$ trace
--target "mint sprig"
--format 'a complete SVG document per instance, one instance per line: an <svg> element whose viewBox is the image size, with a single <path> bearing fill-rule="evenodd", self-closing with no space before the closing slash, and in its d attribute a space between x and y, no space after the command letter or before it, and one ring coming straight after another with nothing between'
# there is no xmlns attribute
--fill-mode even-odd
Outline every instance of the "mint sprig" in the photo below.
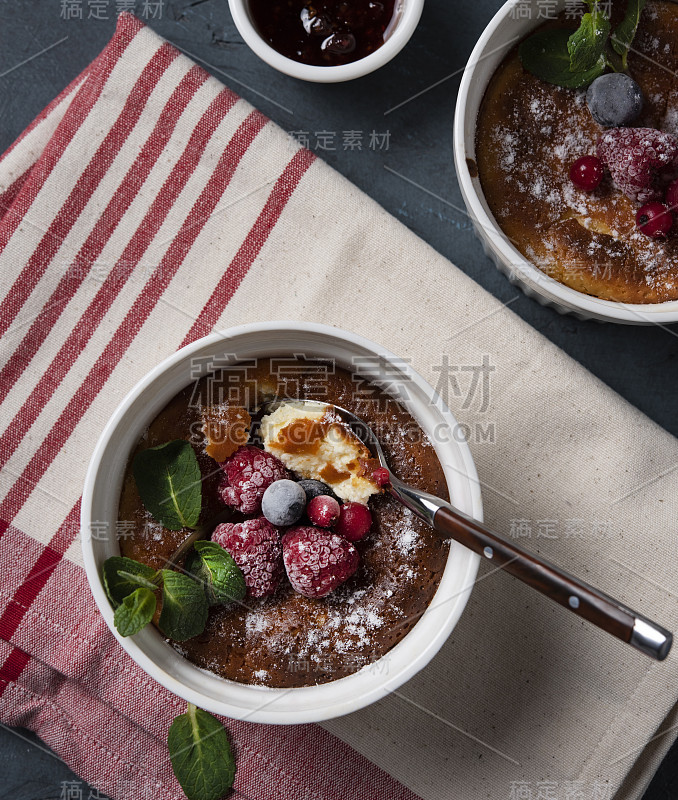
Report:
<svg viewBox="0 0 678 800"><path fill-rule="evenodd" d="M155 612L157 600L153 591L141 586L125 598L115 611L114 620L116 628L123 637L131 636L139 632L152 618Z"/></svg>
<svg viewBox="0 0 678 800"><path fill-rule="evenodd" d="M615 52L621 56L623 69L627 70L628 53L638 27L640 16L645 5L645 0L628 0L625 15L623 19L615 29L611 38L611 45Z"/></svg>
<svg viewBox="0 0 678 800"><path fill-rule="evenodd" d="M628 52L636 32L645 0L628 0L624 19L610 36L611 27L609 17L596 0L584 0L590 10L583 15L579 28L574 32L564 28L550 28L539 30L519 44L519 56L524 68L538 78L552 84L573 89L585 88L608 68L623 71L627 69Z"/></svg>
<svg viewBox="0 0 678 800"><path fill-rule="evenodd" d="M209 606L202 587L191 576L170 570L163 569L162 574L163 581L162 604L162 609L158 624L161 631L170 638L176 641L185 641L203 632L207 619Z"/></svg>
<svg viewBox="0 0 678 800"><path fill-rule="evenodd" d="M108 597L115 609L123 602L125 598L141 586L152 585L157 572L147 565L126 557L114 556L109 558L104 562L102 570L102 581Z"/></svg>
<svg viewBox="0 0 678 800"><path fill-rule="evenodd" d="M243 599L246 592L245 580L242 572L230 554L215 541L196 541L194 545L195 553L190 556L186 566L187 572L193 575L203 586L206 597L210 605L228 605Z"/></svg>
<svg viewBox="0 0 678 800"><path fill-rule="evenodd" d="M120 579L135 585L146 588L154 592L158 587L157 583L153 581L157 581L157 573L154 573L153 578L154 580L144 576L144 574L135 574L122 569L118 569L117 573ZM141 567L146 566L142 564Z"/></svg>
<svg viewBox="0 0 678 800"><path fill-rule="evenodd" d="M176 641L183 641L204 632L209 605L228 604L242 600L246 591L243 573L229 554L214 541L199 541L194 543L196 551L189 556L185 573L168 569L154 570L146 565L126 557L114 556L107 559L102 566L102 581L115 612L114 623L121 636L129 636L138 632L152 619L157 603L156 593L162 591L162 610L157 624L164 635Z"/></svg>
<svg viewBox="0 0 678 800"><path fill-rule="evenodd" d="M179 438L159 446L142 450L135 456L132 467L134 478L143 504L153 517L170 530L181 530L185 528L193 528L197 525L201 510L201 474L196 455L190 443Z"/></svg>
<svg viewBox="0 0 678 800"><path fill-rule="evenodd" d="M124 636L132 635L142 629L153 617L158 600L157 593L162 592L162 606L157 625L164 635L176 641L184 641L204 632L210 605L228 604L242 600L246 592L243 573L230 555L216 542L199 540L210 527L196 528L202 509L201 473L195 452L188 441L177 439L159 446L140 451L134 458L132 470L142 502L148 511L166 527L175 530L195 528L164 566L173 566L193 547L186 560L186 570L179 572L165 568L157 570L128 557L114 556L103 562L102 581L115 611L114 622L119 633Z"/></svg>
<svg viewBox="0 0 678 800"><path fill-rule="evenodd" d="M605 57L601 55L596 63L589 69L585 71L571 71L571 60L568 48L570 33L564 29L548 29L538 32L521 43L519 53L523 66L530 72L540 79L549 83L572 89L585 88L597 77L603 74L606 68L606 62Z"/></svg>
<svg viewBox="0 0 678 800"><path fill-rule="evenodd" d="M221 603L241 599L245 592L244 576L229 554L215 542L201 541L193 543L197 551L188 556L195 565L197 576L166 569L155 570L130 558L115 556L105 560L102 570L102 578L108 596L115 610L114 623L118 632L125 637L138 633L153 619L157 605L157 593L162 589L162 610L157 625L165 635L178 641L183 641L203 632L208 614L208 596ZM235 773L235 763L225 728L215 717L189 703L186 713L175 718L169 730L168 744L173 770L188 800L220 800L232 786Z"/></svg>
<svg viewBox="0 0 678 800"><path fill-rule="evenodd" d="M233 785L235 774L235 763L227 733L222 723L210 714L189 703L185 714L176 717L169 729L168 738L168 746L173 770L188 800L218 800L224 796Z"/></svg>
<svg viewBox="0 0 678 800"><path fill-rule="evenodd" d="M569 37L567 47L570 61L569 70L574 73L584 73L596 66L604 52L611 26L608 18L598 7L594 7L593 11L584 14L579 29Z"/></svg>

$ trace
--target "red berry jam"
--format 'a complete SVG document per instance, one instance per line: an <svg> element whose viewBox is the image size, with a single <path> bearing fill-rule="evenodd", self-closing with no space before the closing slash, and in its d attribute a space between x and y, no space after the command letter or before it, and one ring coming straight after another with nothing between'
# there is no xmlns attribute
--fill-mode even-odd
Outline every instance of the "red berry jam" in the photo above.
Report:
<svg viewBox="0 0 678 800"><path fill-rule="evenodd" d="M589 155L578 158L572 165L569 174L570 179L575 186L580 189L587 192L595 190L601 182L604 174L603 165L600 159L595 156Z"/></svg>
<svg viewBox="0 0 678 800"><path fill-rule="evenodd" d="M395 21L395 0L362 0L350 2L346 0L322 0L312 3L302 0L249 0L249 6L254 25L267 43L284 56L299 62L316 66L336 66L359 60L378 49L390 33Z"/></svg>

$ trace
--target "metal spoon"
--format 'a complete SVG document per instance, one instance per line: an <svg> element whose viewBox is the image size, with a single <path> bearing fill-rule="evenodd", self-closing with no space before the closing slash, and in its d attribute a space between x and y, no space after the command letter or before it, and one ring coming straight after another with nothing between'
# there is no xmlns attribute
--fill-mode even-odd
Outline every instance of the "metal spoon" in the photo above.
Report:
<svg viewBox="0 0 678 800"><path fill-rule="evenodd" d="M391 495L446 538L454 539L475 552L489 559L499 567L571 611L655 659L662 660L666 658L672 645L672 633L614 599L536 555L523 549L464 514L442 499L404 483L390 471L381 445L369 425L351 412L341 407L312 400L279 400L265 403L256 416L257 420L284 404L289 403L312 406L317 410L324 408L333 410L389 473L389 484L385 487Z"/></svg>

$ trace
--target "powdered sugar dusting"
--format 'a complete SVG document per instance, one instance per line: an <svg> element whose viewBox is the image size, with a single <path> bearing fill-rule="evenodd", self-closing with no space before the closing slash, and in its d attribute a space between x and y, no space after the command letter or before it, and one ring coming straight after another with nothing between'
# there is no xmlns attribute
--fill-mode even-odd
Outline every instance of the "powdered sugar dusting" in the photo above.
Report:
<svg viewBox="0 0 678 800"><path fill-rule="evenodd" d="M154 519L149 511L145 511L144 526L144 534L156 542L160 542L164 539L163 534L164 528L162 524Z"/></svg>

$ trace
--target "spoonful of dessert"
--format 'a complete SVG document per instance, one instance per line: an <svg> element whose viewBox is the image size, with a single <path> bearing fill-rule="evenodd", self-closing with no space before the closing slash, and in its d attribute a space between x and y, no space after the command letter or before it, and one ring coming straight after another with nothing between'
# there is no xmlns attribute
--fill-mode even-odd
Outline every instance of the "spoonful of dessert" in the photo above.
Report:
<svg viewBox="0 0 678 800"><path fill-rule="evenodd" d="M386 491L447 539L454 539L579 616L655 659L662 660L668 655L672 642L672 633L597 589L493 531L466 515L444 500L405 483L391 472L381 444L369 425L347 409L313 400L277 400L263 404L253 422L251 438L283 461L288 468L304 477L323 481L343 500L365 503L371 495Z"/></svg>

